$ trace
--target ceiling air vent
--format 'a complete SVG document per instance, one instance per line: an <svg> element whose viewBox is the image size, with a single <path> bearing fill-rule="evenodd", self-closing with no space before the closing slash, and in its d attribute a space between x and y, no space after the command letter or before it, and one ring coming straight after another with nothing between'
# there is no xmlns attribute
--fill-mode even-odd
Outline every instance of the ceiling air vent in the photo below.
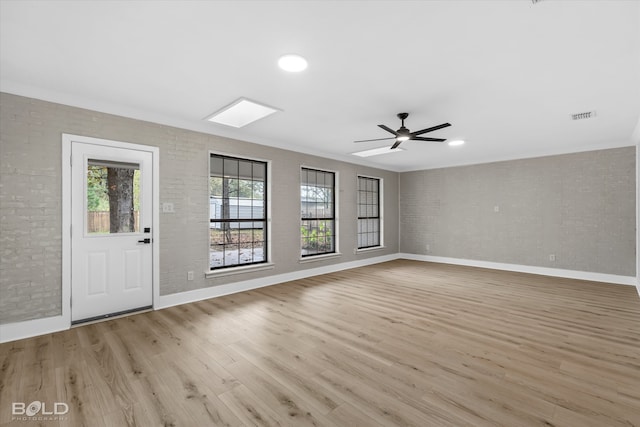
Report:
<svg viewBox="0 0 640 427"><path fill-rule="evenodd" d="M596 111L590 111L586 112L578 113L571 114L571 119L573 120L577 120L590 119L595 117L596 115Z"/></svg>

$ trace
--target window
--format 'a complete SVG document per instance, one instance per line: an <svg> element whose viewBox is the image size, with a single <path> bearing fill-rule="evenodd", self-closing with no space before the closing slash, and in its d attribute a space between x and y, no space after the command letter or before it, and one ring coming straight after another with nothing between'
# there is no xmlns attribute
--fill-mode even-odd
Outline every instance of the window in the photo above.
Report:
<svg viewBox="0 0 640 427"><path fill-rule="evenodd" d="M301 168L301 256L306 257L336 252L335 247L335 173L306 168Z"/></svg>
<svg viewBox="0 0 640 427"><path fill-rule="evenodd" d="M358 249L370 248L381 246L381 235L380 231L381 227L380 218L380 179L358 176L357 201L357 212L358 218L357 245Z"/></svg>
<svg viewBox="0 0 640 427"><path fill-rule="evenodd" d="M209 199L210 207L210 270L214 269L267 262L267 221L266 217L267 195L267 166L265 162L211 154L210 159Z"/></svg>
<svg viewBox="0 0 640 427"><path fill-rule="evenodd" d="M139 164L114 162L105 160L88 159L86 189L87 195L86 232L91 235L103 235L117 233L140 233L140 184L141 180Z"/></svg>

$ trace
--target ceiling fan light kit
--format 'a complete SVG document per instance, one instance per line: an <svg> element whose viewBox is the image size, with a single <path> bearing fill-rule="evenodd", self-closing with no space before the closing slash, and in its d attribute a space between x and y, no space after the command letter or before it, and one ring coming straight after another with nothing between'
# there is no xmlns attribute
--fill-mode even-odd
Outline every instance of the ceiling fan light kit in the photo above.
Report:
<svg viewBox="0 0 640 427"><path fill-rule="evenodd" d="M385 140L395 140L394 144L389 148L392 150L397 149L402 142L410 140L418 141L439 142L443 142L447 139L436 138L422 137L420 135L447 127L452 125L449 123L444 123L439 125L413 132L404 126L404 121L410 115L406 112L397 114L397 116L401 121L401 127L396 131L383 124L377 125L382 129L394 135L395 137L353 141L356 143Z"/></svg>

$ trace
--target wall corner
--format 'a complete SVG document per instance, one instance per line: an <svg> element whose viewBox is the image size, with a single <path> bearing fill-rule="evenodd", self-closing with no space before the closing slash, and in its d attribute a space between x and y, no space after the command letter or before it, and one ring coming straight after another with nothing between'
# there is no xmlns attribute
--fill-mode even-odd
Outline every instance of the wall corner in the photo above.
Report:
<svg viewBox="0 0 640 427"><path fill-rule="evenodd" d="M640 115L631 139L636 144L636 288L640 297Z"/></svg>

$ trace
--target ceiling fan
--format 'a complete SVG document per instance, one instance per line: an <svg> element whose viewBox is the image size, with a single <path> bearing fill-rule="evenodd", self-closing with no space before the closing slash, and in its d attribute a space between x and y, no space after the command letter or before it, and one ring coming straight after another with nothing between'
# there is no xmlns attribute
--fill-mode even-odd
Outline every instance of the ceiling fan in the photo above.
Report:
<svg viewBox="0 0 640 427"><path fill-rule="evenodd" d="M379 127L395 135L394 137L353 141L356 143L395 139L395 143L391 147L391 149L395 149L403 142L408 140L442 142L446 141L446 139L422 137L420 135L440 129L451 126L450 122L413 132L404 126L404 120L410 115L407 113L400 113L396 116L402 121L401 126L397 131L395 131L385 125L380 124Z"/></svg>

